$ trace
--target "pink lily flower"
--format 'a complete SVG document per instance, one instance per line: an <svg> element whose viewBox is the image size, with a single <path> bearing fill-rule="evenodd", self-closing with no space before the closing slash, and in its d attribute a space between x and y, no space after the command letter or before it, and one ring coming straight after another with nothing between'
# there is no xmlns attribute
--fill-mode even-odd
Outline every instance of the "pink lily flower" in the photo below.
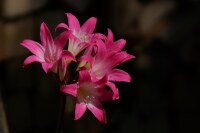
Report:
<svg viewBox="0 0 200 133"><path fill-rule="evenodd" d="M79 71L79 79L78 83L66 85L61 86L61 91L69 94L77 98L75 110L75 120L77 120L82 117L82 116L86 110L88 108L99 121L102 122L106 123L107 120L106 119L105 111L101 103L102 102L112 100L112 92L104 88L105 85L107 81L107 77L106 75L101 79L95 82L92 81L89 73L88 70L81 70L83 71Z"/></svg>
<svg viewBox="0 0 200 133"><path fill-rule="evenodd" d="M93 34L93 32L95 28L97 20L95 17L92 17L87 20L81 27L80 24L78 20L75 16L70 13L66 13L68 20L68 25L61 23L57 25L56 29L59 28L64 28L70 31L72 31L70 37L69 35L69 40L68 51L69 51L75 56L80 52L91 44L96 40L94 39L101 38L105 38L105 36L99 33Z"/></svg>
<svg viewBox="0 0 200 133"><path fill-rule="evenodd" d="M135 58L135 56L129 54L125 51L121 51L123 48L126 42L126 40L122 39L120 39L114 42L114 39L112 31L109 28L108 30L108 34L107 38L105 42L106 52L108 53L107 56L104 56L107 58L105 62L112 61L112 63L109 63L108 67L109 71L108 73L109 81L116 81L121 82L119 81L130 82L131 80L131 78L129 74L122 70L118 69L112 69L115 67L124 62L129 60L133 58ZM100 54L104 54L105 51L102 51L104 52ZM100 55L98 56L103 56L101 55Z"/></svg>
<svg viewBox="0 0 200 133"><path fill-rule="evenodd" d="M68 58L74 61L75 61L75 59L73 55L68 51L63 49L67 41L69 34L68 32L64 32L59 35L55 40L53 40L48 28L44 22L41 24L40 31L40 37L42 44L39 44L39 43L32 40L23 40L20 44L25 47L31 52L34 54L26 58L23 65L25 66L33 62L40 62L44 71L47 73L50 70L48 69L52 69L53 72L57 73L58 63L63 65L58 67L64 71L62 72L65 72L66 62L64 63L62 58Z"/></svg>
<svg viewBox="0 0 200 133"><path fill-rule="evenodd" d="M79 59L89 63L91 67L90 68L90 73L93 81L99 80L100 79L106 75L108 75L108 80L106 84L108 86L111 88L114 94L113 95L113 99L117 99L119 98L119 94L118 90L113 82L114 81L121 82L121 81L125 82L129 82L132 80L131 79L130 75L126 72L120 69L115 69L115 67L124 62L129 60L133 58L135 58L135 56L129 54L125 51L121 51L123 48L127 40L121 39L115 42L114 41L112 30L108 29L108 35L105 41L105 44L103 41L99 40L97 40L97 45L98 49L97 53L94 57L90 56L84 56Z"/></svg>
<svg viewBox="0 0 200 133"><path fill-rule="evenodd" d="M105 44L101 41L98 41L98 45L102 45L98 47L98 52L94 59L93 60L91 67L91 75L94 81L102 78L104 75L108 75L108 80L106 84L111 88L114 94L113 97L113 99L117 99L119 98L119 94L118 90L115 85L112 81L116 81L121 82L121 81L128 82L132 81L130 75L126 72L120 69L115 69L115 67L122 63L131 59L135 57L134 56L129 54L128 53L124 51L120 52L116 51L107 51Z"/></svg>

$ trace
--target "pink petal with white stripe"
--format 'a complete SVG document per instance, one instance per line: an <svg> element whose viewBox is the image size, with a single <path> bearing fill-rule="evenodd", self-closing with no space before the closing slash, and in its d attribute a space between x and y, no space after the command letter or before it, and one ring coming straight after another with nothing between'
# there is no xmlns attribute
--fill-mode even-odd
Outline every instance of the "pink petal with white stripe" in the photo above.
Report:
<svg viewBox="0 0 200 133"><path fill-rule="evenodd" d="M68 20L69 29L72 30L79 32L80 28L80 24L78 20L75 16L70 13L66 13Z"/></svg>
<svg viewBox="0 0 200 133"><path fill-rule="evenodd" d="M43 46L46 47L46 45L51 44L49 45L53 44L54 41L53 40L50 32L46 24L43 22L40 27L40 38Z"/></svg>
<svg viewBox="0 0 200 133"><path fill-rule="evenodd" d="M43 59L44 55L44 47L37 42L30 40L24 40L20 42L21 45L25 47L31 52L42 59Z"/></svg>
<svg viewBox="0 0 200 133"><path fill-rule="evenodd" d="M91 34L94 30L96 26L97 19L94 17L89 18L83 25L82 24L81 31L86 33L88 34Z"/></svg>
<svg viewBox="0 0 200 133"><path fill-rule="evenodd" d="M33 62L44 62L44 60L38 57L39 56L32 55L28 57L24 60L23 66L25 66Z"/></svg>

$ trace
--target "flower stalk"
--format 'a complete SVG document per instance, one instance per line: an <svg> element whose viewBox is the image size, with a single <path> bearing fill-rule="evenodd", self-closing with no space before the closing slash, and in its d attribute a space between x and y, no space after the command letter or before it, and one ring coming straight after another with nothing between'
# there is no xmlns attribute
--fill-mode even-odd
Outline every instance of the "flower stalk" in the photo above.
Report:
<svg viewBox="0 0 200 133"><path fill-rule="evenodd" d="M59 102L60 106L59 104L59 110L57 124L57 128L56 133L62 133L64 122L64 116L66 104L66 94L61 92L60 93L60 104Z"/></svg>

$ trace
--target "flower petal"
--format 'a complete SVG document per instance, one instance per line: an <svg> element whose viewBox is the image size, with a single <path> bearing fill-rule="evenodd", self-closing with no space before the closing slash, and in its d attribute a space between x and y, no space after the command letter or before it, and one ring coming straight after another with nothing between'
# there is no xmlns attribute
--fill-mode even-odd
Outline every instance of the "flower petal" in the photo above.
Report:
<svg viewBox="0 0 200 133"><path fill-rule="evenodd" d="M80 57L79 60L79 61L83 61L88 62L91 64L92 64L93 58L93 57L89 55L87 56L88 55L84 55Z"/></svg>
<svg viewBox="0 0 200 133"><path fill-rule="evenodd" d="M75 31L79 32L80 28L80 24L78 20L75 16L70 13L66 13L68 19L68 23L69 27L71 30L75 30Z"/></svg>
<svg viewBox="0 0 200 133"><path fill-rule="evenodd" d="M43 62L42 63L42 67L46 74L47 72L48 74L49 68L50 70L53 66L54 65L49 63Z"/></svg>
<svg viewBox="0 0 200 133"><path fill-rule="evenodd" d="M105 75L103 75L105 76L101 79L95 82L98 87L100 88L104 87L107 82L108 82L108 78L107 74Z"/></svg>
<svg viewBox="0 0 200 133"><path fill-rule="evenodd" d="M131 79L130 75L126 72L122 70L118 69L114 69L110 71L112 72L109 73L109 80L112 81L119 81L130 82L131 80Z"/></svg>
<svg viewBox="0 0 200 133"><path fill-rule="evenodd" d="M67 50L63 50L61 56L64 58L69 59L76 62L76 60L73 54Z"/></svg>
<svg viewBox="0 0 200 133"><path fill-rule="evenodd" d="M77 120L82 117L85 112L87 108L85 104L81 103L77 100L76 104L75 113L75 120Z"/></svg>
<svg viewBox="0 0 200 133"><path fill-rule="evenodd" d="M104 58L106 54L106 48L104 43L102 42L104 41L98 40L97 41L97 48L96 61L99 62L97 61L102 60L103 56Z"/></svg>
<svg viewBox="0 0 200 133"><path fill-rule="evenodd" d="M118 88L116 88L115 84L111 82L107 82L106 85L108 85L111 89L113 92L113 100L118 99L119 99L119 92Z"/></svg>
<svg viewBox="0 0 200 133"><path fill-rule="evenodd" d="M33 62L41 62L45 61L40 58L34 55L32 55L28 57L24 60L23 67Z"/></svg>
<svg viewBox="0 0 200 133"><path fill-rule="evenodd" d="M127 41L123 39L117 40L119 41L114 42L114 39L112 31L109 29L108 30L108 35L105 43L106 45L107 50L110 51L117 51L118 52L122 50L126 42Z"/></svg>
<svg viewBox="0 0 200 133"><path fill-rule="evenodd" d="M82 70L80 71L79 72L79 83L81 84L85 82L91 82L91 78L89 72L86 70Z"/></svg>
<svg viewBox="0 0 200 133"><path fill-rule="evenodd" d="M37 42L30 40L24 40L20 42L20 44L28 49L29 49L30 53L31 52L42 59L44 58L44 47Z"/></svg>
<svg viewBox="0 0 200 133"><path fill-rule="evenodd" d="M89 56L86 55L84 55L79 58L80 64L79 62L78 68L79 70L84 69L88 69L88 71L91 67L92 62L93 58L94 57L87 55Z"/></svg>
<svg viewBox="0 0 200 133"><path fill-rule="evenodd" d="M56 38L54 42L54 43L58 48L58 50L62 50L66 44L67 41L69 37L69 32L65 31L66 32L63 32L58 36Z"/></svg>
<svg viewBox="0 0 200 133"><path fill-rule="evenodd" d="M94 33L93 35L92 33L91 39L90 43L91 41L92 43L96 41L97 40L101 39L106 40L106 36L100 33Z"/></svg>
<svg viewBox="0 0 200 133"><path fill-rule="evenodd" d="M43 45L44 46L46 47L46 45L52 45L53 44L53 40L50 32L46 24L43 22L40 27L40 38Z"/></svg>
<svg viewBox="0 0 200 133"><path fill-rule="evenodd" d="M111 29L108 28L108 33L106 41L106 44L112 44L114 41L114 37L112 32Z"/></svg>
<svg viewBox="0 0 200 133"><path fill-rule="evenodd" d="M83 25L82 24L81 31L86 33L88 34L91 34L94 30L96 26L97 18L93 17L89 18Z"/></svg>
<svg viewBox="0 0 200 133"><path fill-rule="evenodd" d="M102 103L93 103L95 104L91 104L87 105L88 108L93 114L100 122L106 123L107 121L104 108L103 107L101 104Z"/></svg>
<svg viewBox="0 0 200 133"><path fill-rule="evenodd" d="M117 52L121 51L126 43L126 40L124 39L119 39L119 40L113 43L112 48L113 51L119 51Z"/></svg>
<svg viewBox="0 0 200 133"><path fill-rule="evenodd" d="M67 26L65 23L61 23L57 25L55 29L56 30L59 28L64 28L68 30L69 30L68 24Z"/></svg>
<svg viewBox="0 0 200 133"><path fill-rule="evenodd" d="M68 85L62 85L60 89L61 92L67 93L75 97L76 97L77 93L76 94L77 84L70 84Z"/></svg>
<svg viewBox="0 0 200 133"><path fill-rule="evenodd" d="M84 42L83 42L78 38L72 34L70 34L69 39L68 50L73 53L74 57L75 56L88 45L89 44L87 44Z"/></svg>
<svg viewBox="0 0 200 133"><path fill-rule="evenodd" d="M121 52L116 54L117 57L121 57L118 59L122 61L120 61L121 63L131 59L136 57L134 56L129 54L125 51L123 51Z"/></svg>
<svg viewBox="0 0 200 133"><path fill-rule="evenodd" d="M63 81L65 77L67 68L67 64L65 58L61 58L58 63L58 70L60 81Z"/></svg>
<svg viewBox="0 0 200 133"><path fill-rule="evenodd" d="M118 65L124 62L133 58L135 58L135 56L131 55L124 51L122 52L111 52L109 56L108 57L106 63L107 61L107 67L109 68L113 68Z"/></svg>

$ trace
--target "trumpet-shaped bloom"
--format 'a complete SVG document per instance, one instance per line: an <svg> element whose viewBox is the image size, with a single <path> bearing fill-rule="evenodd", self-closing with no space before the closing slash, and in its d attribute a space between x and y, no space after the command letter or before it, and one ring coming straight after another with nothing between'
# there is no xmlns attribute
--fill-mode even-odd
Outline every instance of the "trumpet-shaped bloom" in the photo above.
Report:
<svg viewBox="0 0 200 133"><path fill-rule="evenodd" d="M81 51L87 47L95 41L95 39L100 38L105 38L104 35L100 34L93 34L93 32L95 28L97 20L95 17L92 17L87 20L81 27L80 24L78 20L75 16L70 13L66 13L68 20L68 25L67 25L63 23L57 24L59 25L55 28L64 28L70 31L72 31L69 37L69 39L68 50L75 56Z"/></svg>
<svg viewBox="0 0 200 133"><path fill-rule="evenodd" d="M106 75L101 79L97 81L93 82L91 79L89 72L86 70L83 70L79 71L79 79L78 83L74 84L64 85L61 87L61 91L77 97L76 107L75 112L75 120L77 120L82 117L82 116L86 110L88 108L93 114L100 122L106 122L106 117L104 109L101 103L101 102L106 101L112 100L112 92L104 88L104 87L107 82L107 77Z"/></svg>
<svg viewBox="0 0 200 133"><path fill-rule="evenodd" d="M109 28L108 30L108 35L105 41L105 43L102 41L97 41L97 45L98 49L97 55L94 58L92 64L92 69L91 67L93 78L99 79L106 74L108 74L108 80L111 81L119 81L130 82L131 78L128 73L127 73L122 70L118 69L113 69L120 64L133 58L135 58L135 56L129 54L125 51L121 51L123 48L126 42L126 40L122 39L119 40L114 42L114 39L112 31Z"/></svg>
<svg viewBox="0 0 200 133"><path fill-rule="evenodd" d="M108 35L105 41L105 44L103 41L99 40L98 39L96 43L98 48L97 47L97 52L95 56L94 57L88 56L81 58L84 62L85 61L89 62L91 67L90 69L90 73L93 81L99 80L100 79L106 75L108 75L108 82L106 83L112 90L114 92L113 99L117 99L119 98L119 94L118 90L115 85L112 81L116 81L121 82L121 81L125 82L129 82L132 80L131 79L130 75L126 72L120 69L115 69L115 67L124 62L133 58L135 58L134 56L129 54L125 51L121 51L123 48L126 42L124 39L121 39L115 42L114 43L114 39L112 31L109 28L108 30Z"/></svg>
<svg viewBox="0 0 200 133"><path fill-rule="evenodd" d="M102 42L98 42L102 46L98 47L98 52L94 59L93 60L91 67L91 73L93 80L97 80L102 78L104 75L108 75L108 80L107 84L112 90L114 92L113 99L117 99L119 98L119 94L118 90L113 82L109 82L112 81L118 81L118 82L122 81L126 82L130 82L131 78L129 74L128 73L124 71L119 69L115 69L115 67L124 62L133 58L135 57L131 55L124 51L120 52L116 51L110 51L110 52L105 48L105 44Z"/></svg>
<svg viewBox="0 0 200 133"><path fill-rule="evenodd" d="M69 34L70 33L66 32L61 33L54 41L49 30L45 23L43 22L41 25L40 30L40 34L41 44L32 40L23 40L20 44L28 49L30 49L28 50L34 54L26 58L24 62L24 66L25 66L30 63L35 62L39 62L42 64L43 70L47 73L49 69L54 68L52 67L57 68L57 65L58 63L61 58L68 58L72 60L75 60L74 56L68 51L63 49L67 41ZM63 68L67 65L64 63L63 63L61 68L65 69ZM57 69L54 69L56 73L57 73Z"/></svg>

